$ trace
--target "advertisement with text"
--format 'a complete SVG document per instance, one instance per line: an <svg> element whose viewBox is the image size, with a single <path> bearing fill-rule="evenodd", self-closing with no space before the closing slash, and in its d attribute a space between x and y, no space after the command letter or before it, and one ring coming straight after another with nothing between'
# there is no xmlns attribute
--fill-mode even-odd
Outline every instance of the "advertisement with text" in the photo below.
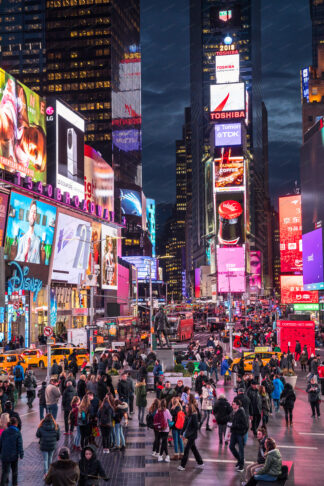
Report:
<svg viewBox="0 0 324 486"><path fill-rule="evenodd" d="M246 285L245 284L245 251L244 247L239 247L237 248L217 248L217 279L218 291L219 293L230 292L245 292Z"/></svg>
<svg viewBox="0 0 324 486"><path fill-rule="evenodd" d="M106 289L117 290L118 282L118 230L115 228L106 225L102 225L101 257L102 258L101 269L101 288Z"/></svg>
<svg viewBox="0 0 324 486"><path fill-rule="evenodd" d="M302 232L301 199L301 195L296 195L279 198L279 215L280 237L280 249L281 271L283 273L290 273L298 271L302 272L303 268L302 249Z"/></svg>

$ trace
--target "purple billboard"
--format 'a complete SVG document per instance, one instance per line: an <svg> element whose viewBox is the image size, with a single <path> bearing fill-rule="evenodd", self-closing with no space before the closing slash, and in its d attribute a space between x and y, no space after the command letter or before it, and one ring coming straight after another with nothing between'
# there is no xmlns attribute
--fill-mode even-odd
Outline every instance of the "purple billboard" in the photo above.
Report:
<svg viewBox="0 0 324 486"><path fill-rule="evenodd" d="M318 290L324 288L323 258L323 241L322 228L321 228L302 235L303 261L303 282L304 290Z"/></svg>
<svg viewBox="0 0 324 486"><path fill-rule="evenodd" d="M218 147L241 145L242 143L241 123L229 123L227 124L216 124L214 130L215 128L215 146Z"/></svg>
<svg viewBox="0 0 324 486"><path fill-rule="evenodd" d="M142 149L141 130L133 129L128 130L116 130L112 132L112 136L113 142L114 147L120 150L125 152L134 151L138 151Z"/></svg>

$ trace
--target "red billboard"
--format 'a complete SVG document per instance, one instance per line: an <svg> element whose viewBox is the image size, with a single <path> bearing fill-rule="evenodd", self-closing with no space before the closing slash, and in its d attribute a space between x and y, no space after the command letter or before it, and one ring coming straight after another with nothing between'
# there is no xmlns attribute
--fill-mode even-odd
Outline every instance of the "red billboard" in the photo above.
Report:
<svg viewBox="0 0 324 486"><path fill-rule="evenodd" d="M283 197L279 198L279 215L280 237L280 248L281 270L282 273L302 272L302 231L301 208L301 195L295 195L293 196Z"/></svg>
<svg viewBox="0 0 324 486"><path fill-rule="evenodd" d="M281 276L281 304L307 303L318 303L318 291L303 291L303 275L293 275L291 276Z"/></svg>

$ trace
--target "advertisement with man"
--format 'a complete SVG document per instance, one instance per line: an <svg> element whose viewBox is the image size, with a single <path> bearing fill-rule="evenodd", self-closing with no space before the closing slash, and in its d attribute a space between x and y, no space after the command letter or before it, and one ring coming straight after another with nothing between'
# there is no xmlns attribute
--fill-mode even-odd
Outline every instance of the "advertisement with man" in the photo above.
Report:
<svg viewBox="0 0 324 486"><path fill-rule="evenodd" d="M52 253L52 251L57 211L56 207L15 192L11 193L6 235L5 250L5 259L8 261L14 261L28 264L30 268L30 276L36 276L47 282L48 270Z"/></svg>
<svg viewBox="0 0 324 486"><path fill-rule="evenodd" d="M86 144L84 147L84 187L85 197L88 202L93 202L97 205L102 206L103 210L114 211L114 172L112 168L100 155L96 150Z"/></svg>
<svg viewBox="0 0 324 486"><path fill-rule="evenodd" d="M92 230L91 222L86 220L73 217L63 212L60 212L58 218L52 276L52 280L56 280L72 284L79 284L83 278L89 264Z"/></svg>
<svg viewBox="0 0 324 486"><path fill-rule="evenodd" d="M28 88L2 69L0 69L0 168L12 172L18 171L22 174L30 177L35 181L47 182L46 164L46 126L45 111L46 107L45 100Z"/></svg>
<svg viewBox="0 0 324 486"><path fill-rule="evenodd" d="M102 262L101 263L101 285L102 289L117 290L118 286L118 229L107 225L102 225L101 255Z"/></svg>

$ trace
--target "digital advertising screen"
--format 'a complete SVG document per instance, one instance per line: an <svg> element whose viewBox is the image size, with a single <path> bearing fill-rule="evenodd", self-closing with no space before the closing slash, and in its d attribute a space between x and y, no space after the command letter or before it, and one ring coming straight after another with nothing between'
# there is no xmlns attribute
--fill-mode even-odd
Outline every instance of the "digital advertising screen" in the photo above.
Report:
<svg viewBox="0 0 324 486"><path fill-rule="evenodd" d="M201 272L200 268L196 268L195 271L195 298L200 298L201 292Z"/></svg>
<svg viewBox="0 0 324 486"><path fill-rule="evenodd" d="M279 219L280 241L280 249L281 271L283 273L292 273L298 271L302 272L303 268L302 247L302 227L301 204L301 195L295 195L279 198Z"/></svg>
<svg viewBox="0 0 324 486"><path fill-rule="evenodd" d="M308 104L309 100L309 80L310 76L309 67L308 67L306 68L305 68L300 71L301 81L301 100L303 103L303 98L305 98Z"/></svg>
<svg viewBox="0 0 324 486"><path fill-rule="evenodd" d="M104 209L114 212L114 172L111 166L100 156L98 152L88 145L84 145L84 189L85 197L88 202L93 202L97 205L99 205Z"/></svg>
<svg viewBox="0 0 324 486"><path fill-rule="evenodd" d="M6 234L5 249L5 260L19 262L26 264L30 269L29 276L36 276L44 282L47 282L50 262L53 248L53 242L57 213L56 207L15 192L11 192Z"/></svg>
<svg viewBox="0 0 324 486"><path fill-rule="evenodd" d="M221 192L242 191L245 189L244 166L244 159L242 156L238 156L232 155L232 149L228 147L220 149L221 153L221 157L214 160L215 166L215 188L216 192Z"/></svg>
<svg viewBox="0 0 324 486"><path fill-rule="evenodd" d="M210 15L211 28L214 30L228 32L228 29L238 29L241 25L241 9L240 5L229 5L230 8L226 8L226 3L224 6L218 6L210 7L209 11Z"/></svg>
<svg viewBox="0 0 324 486"><path fill-rule="evenodd" d="M303 289L303 275L292 275L290 276L280 276L281 286L281 304L307 303L318 303L318 292L308 291Z"/></svg>
<svg viewBox="0 0 324 486"><path fill-rule="evenodd" d="M218 291L219 293L238 292L245 292L246 285L245 282L245 251L244 247L239 247L237 248L217 248L217 279Z"/></svg>
<svg viewBox="0 0 324 486"><path fill-rule="evenodd" d="M206 234L211 234L215 232L215 219L214 196L214 171L213 160L212 158L208 158L205 163L205 186L206 196L205 194L206 200Z"/></svg>
<svg viewBox="0 0 324 486"><path fill-rule="evenodd" d="M58 217L52 275L52 280L56 280L72 284L79 284L83 278L88 267L89 263L92 229L91 222L71 216L60 211Z"/></svg>
<svg viewBox="0 0 324 486"><path fill-rule="evenodd" d="M23 175L29 176L35 181L47 182L46 137L46 108L45 99L40 96L28 88L2 69L0 69L0 168L10 172L19 172Z"/></svg>
<svg viewBox="0 0 324 486"><path fill-rule="evenodd" d="M121 210L123 215L129 215L133 216L142 217L142 203L141 194L139 191L128 189L120 189Z"/></svg>
<svg viewBox="0 0 324 486"><path fill-rule="evenodd" d="M101 288L109 290L117 290L118 286L118 229L107 225L102 225L101 257L102 258L101 267Z"/></svg>
<svg viewBox="0 0 324 486"><path fill-rule="evenodd" d="M244 192L231 192L227 193L216 193L216 204L217 240L219 245L233 246L242 245L245 241L245 235Z"/></svg>
<svg viewBox="0 0 324 486"><path fill-rule="evenodd" d="M210 86L210 117L212 120L233 119L245 119L245 83L240 83L218 84Z"/></svg>
<svg viewBox="0 0 324 486"><path fill-rule="evenodd" d="M0 193L0 246L4 246L5 229L7 216L7 212L8 206L9 196L8 194Z"/></svg>
<svg viewBox="0 0 324 486"><path fill-rule="evenodd" d="M262 286L262 256L260 251L251 251L250 254L250 274L249 278L250 290L254 292L261 290Z"/></svg>
<svg viewBox="0 0 324 486"><path fill-rule="evenodd" d="M146 201L146 210L147 226L149 234L149 237L152 244L152 256L155 257L156 239L156 207L155 200L153 199L147 198Z"/></svg>
<svg viewBox="0 0 324 486"><path fill-rule="evenodd" d="M226 55L216 55L216 82L220 84L225 83L235 83L239 82L240 68L240 54L231 54Z"/></svg>
<svg viewBox="0 0 324 486"><path fill-rule="evenodd" d="M151 279L155 281L158 280L158 261L156 258L143 256L123 256L123 260L124 260L135 266L137 270L138 280L149 280L150 270L151 265Z"/></svg>
<svg viewBox="0 0 324 486"><path fill-rule="evenodd" d="M321 227L316 230L302 235L303 255L303 282L305 290L312 290L316 289L318 290L324 288L323 254L323 230Z"/></svg>
<svg viewBox="0 0 324 486"><path fill-rule="evenodd" d="M137 129L131 129L127 130L113 130L112 135L113 148L125 152L138 151L142 150L142 134L141 130Z"/></svg>
<svg viewBox="0 0 324 486"><path fill-rule="evenodd" d="M223 124L222 123L214 125L214 129L215 135L214 133L215 145L217 147L222 147L242 145L242 128L241 123L233 123Z"/></svg>

